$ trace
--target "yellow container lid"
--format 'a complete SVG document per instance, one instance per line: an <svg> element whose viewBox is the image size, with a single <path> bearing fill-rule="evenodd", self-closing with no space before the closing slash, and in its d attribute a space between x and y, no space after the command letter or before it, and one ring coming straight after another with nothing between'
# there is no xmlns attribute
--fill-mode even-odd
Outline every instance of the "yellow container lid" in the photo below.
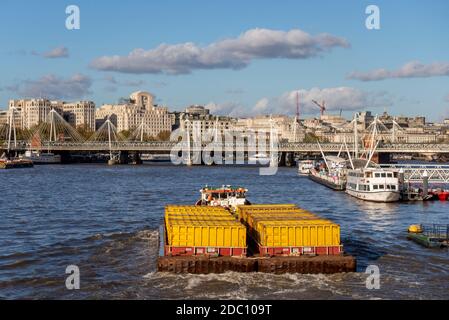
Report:
<svg viewBox="0 0 449 320"><path fill-rule="evenodd" d="M257 227L274 226L279 227L283 227L283 226L287 227L296 226L300 227L301 226L314 226L331 225L340 226L329 220L309 220L303 219L305 220L294 220L276 221L272 220L268 221L258 221L257 223Z"/></svg>
<svg viewBox="0 0 449 320"><path fill-rule="evenodd" d="M232 227L245 228L243 225L236 221L210 221L206 220L202 221L200 220L196 221L176 220L172 220L168 221L167 226L176 227L176 226L191 227L211 227L209 226L218 227Z"/></svg>

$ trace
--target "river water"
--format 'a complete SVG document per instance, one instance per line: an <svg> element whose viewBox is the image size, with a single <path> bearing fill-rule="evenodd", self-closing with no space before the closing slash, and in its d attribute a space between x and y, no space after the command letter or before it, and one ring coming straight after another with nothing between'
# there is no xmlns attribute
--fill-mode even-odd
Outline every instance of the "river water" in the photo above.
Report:
<svg viewBox="0 0 449 320"><path fill-rule="evenodd" d="M359 201L343 193L335 192L297 175L295 168L280 168L275 176L260 176L257 167L180 167L167 165L118 166L94 165L81 165L37 166L29 169L0 171L0 299L26 298L75 299L342 299L449 299L449 250L426 249L406 239L407 226L414 223L449 223L449 202L378 204ZM167 204L193 204L198 198L200 188L205 184L214 185L230 184L246 186L249 190L248 197L252 203L293 203L340 224L345 251L355 256L358 261L358 273L323 275L288 274L284 275L230 273L207 275L179 275L155 272L158 253L158 228L163 219L163 207ZM67 265L76 265L80 268L81 290L67 290L65 286ZM378 265L380 272L380 290L367 290L365 269L369 265Z"/></svg>

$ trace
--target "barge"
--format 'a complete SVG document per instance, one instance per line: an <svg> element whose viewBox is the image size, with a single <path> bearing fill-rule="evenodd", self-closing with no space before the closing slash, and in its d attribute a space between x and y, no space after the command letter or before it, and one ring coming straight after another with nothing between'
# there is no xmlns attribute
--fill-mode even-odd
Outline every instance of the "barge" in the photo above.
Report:
<svg viewBox="0 0 449 320"><path fill-rule="evenodd" d="M308 177L313 181L323 185L336 191L345 191L346 185L346 180L341 176L333 176L315 169L311 169Z"/></svg>
<svg viewBox="0 0 449 320"><path fill-rule="evenodd" d="M342 158L338 157L332 156L325 157L323 153L324 163L319 164L310 170L309 178L313 181L323 185L334 190L339 191L344 191L346 188L346 160Z"/></svg>
<svg viewBox="0 0 449 320"><path fill-rule="evenodd" d="M352 272L356 270L356 260L351 256L344 254L340 239L340 226L327 219L323 219L308 211L291 204L277 204L237 205L233 208L214 205L212 200L209 205L184 206L176 205L169 205L165 207L164 225L160 228L160 254L158 258L158 271L181 273L219 273L229 271L283 273L289 272L304 273L323 273Z"/></svg>
<svg viewBox="0 0 449 320"><path fill-rule="evenodd" d="M19 159L15 159L11 160L7 159L0 159L0 169L4 169L23 168L28 168L33 167L33 162L29 160Z"/></svg>

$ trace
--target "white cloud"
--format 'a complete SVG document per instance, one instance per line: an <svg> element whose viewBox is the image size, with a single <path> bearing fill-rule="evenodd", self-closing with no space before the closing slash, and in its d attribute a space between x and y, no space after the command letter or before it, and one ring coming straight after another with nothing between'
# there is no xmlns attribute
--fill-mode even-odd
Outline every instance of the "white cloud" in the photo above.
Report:
<svg viewBox="0 0 449 320"><path fill-rule="evenodd" d="M366 72L353 72L346 77L349 79L354 79L362 81L376 81L388 79L393 78L421 78L428 77L445 76L449 76L449 62L436 62L429 64L423 64L418 61L413 61L407 63L400 68L396 70L379 69Z"/></svg>
<svg viewBox="0 0 449 320"><path fill-rule="evenodd" d="M197 45L191 42L171 45L167 44L162 44L151 50L135 49L126 56L105 56L98 58L91 62L91 67L105 71L114 71L126 73L155 73L178 74L187 74L196 69L241 69L247 66L255 59L273 59L277 58L294 59L304 59L314 57L335 47L349 48L349 43L345 39L328 34L320 34L313 36L299 29L293 29L289 31L283 31L257 28L246 31L237 38L231 38L215 42L203 47Z"/></svg>
<svg viewBox="0 0 449 320"><path fill-rule="evenodd" d="M233 117L237 117L244 116L248 115L248 110L246 107L241 104L237 102L230 102L218 103L210 102L204 107L210 110L212 114L229 116Z"/></svg>
<svg viewBox="0 0 449 320"><path fill-rule="evenodd" d="M297 93L299 93L300 107L300 113L304 114L316 114L320 112L320 108L311 101L313 100L320 102L325 101L326 110L329 112L343 110L360 110L370 108L374 108L391 104L389 97L384 92L370 93L354 88L350 87L318 88L316 87L309 90L298 90L287 92L278 97L270 99L266 106L265 111L269 113L292 114L296 113L296 101Z"/></svg>
<svg viewBox="0 0 449 320"><path fill-rule="evenodd" d="M22 84L17 87L17 93L25 97L45 97L51 99L79 99L91 93L89 90L92 84L91 79L87 76L78 73L68 78L59 77L52 74L46 75L36 80L26 80L22 82Z"/></svg>
<svg viewBox="0 0 449 320"><path fill-rule="evenodd" d="M275 114L281 114L294 115L296 112L296 100L297 92L299 92L301 117L305 114L319 114L320 110L311 100L321 101L325 101L326 109L329 113L342 110L364 110L372 108L392 106L392 98L385 92L380 92L372 93L349 87L336 87L334 88L312 88L308 90L301 89L287 92L277 97L272 98L264 97L260 99L251 107L246 107L238 103L227 102L222 104L211 103L206 106L214 113L222 115L237 116L245 117L249 116Z"/></svg>
<svg viewBox="0 0 449 320"><path fill-rule="evenodd" d="M44 57L53 59L54 58L65 58L69 57L69 51L67 47L62 46L53 49L43 54Z"/></svg>

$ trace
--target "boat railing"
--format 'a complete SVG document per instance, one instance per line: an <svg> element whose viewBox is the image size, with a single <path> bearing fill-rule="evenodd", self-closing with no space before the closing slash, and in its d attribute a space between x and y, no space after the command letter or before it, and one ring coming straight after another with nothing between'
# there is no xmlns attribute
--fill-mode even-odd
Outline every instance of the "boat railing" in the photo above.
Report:
<svg viewBox="0 0 449 320"><path fill-rule="evenodd" d="M422 224L421 226L423 234L430 238L434 238L436 239L449 241L449 224L446 225L442 224Z"/></svg>

